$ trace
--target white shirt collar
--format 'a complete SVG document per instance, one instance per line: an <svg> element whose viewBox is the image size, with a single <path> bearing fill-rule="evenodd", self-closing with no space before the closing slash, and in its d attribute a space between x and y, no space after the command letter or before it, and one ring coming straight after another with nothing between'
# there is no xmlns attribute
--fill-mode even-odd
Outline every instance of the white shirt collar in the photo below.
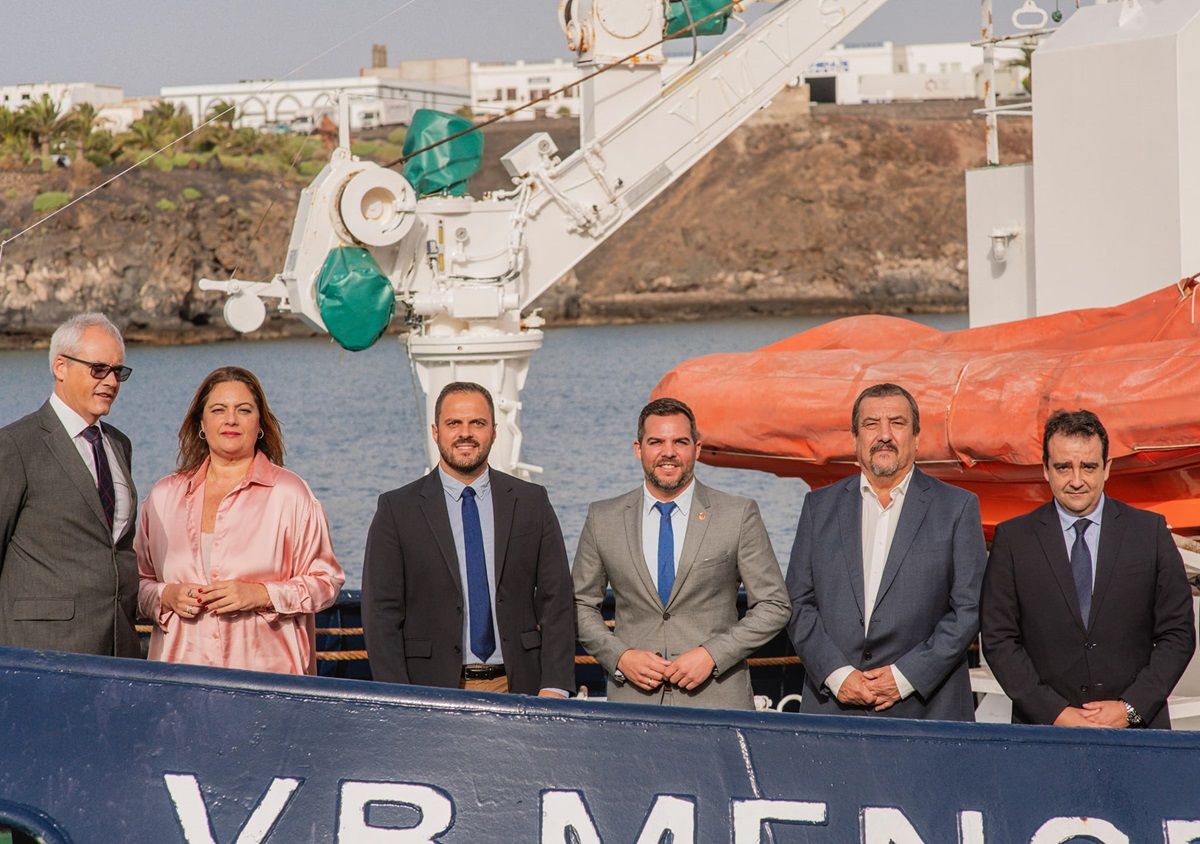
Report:
<svg viewBox="0 0 1200 844"><path fill-rule="evenodd" d="M693 477L686 488L676 497L672 500L685 519L689 516L697 480ZM652 495L644 482L643 484L643 516L647 516L653 511L654 505L660 501Z"/></svg>
<svg viewBox="0 0 1200 844"><path fill-rule="evenodd" d="M90 426L88 422L65 403L56 393L52 393L50 397L51 406L70 437L74 439Z"/></svg>
<svg viewBox="0 0 1200 844"><path fill-rule="evenodd" d="M913 465L900 483L891 489L891 495L893 499L897 496L905 496L914 474L915 464ZM860 472L860 489L864 497L869 496L874 499L878 500L878 495L865 472Z"/></svg>

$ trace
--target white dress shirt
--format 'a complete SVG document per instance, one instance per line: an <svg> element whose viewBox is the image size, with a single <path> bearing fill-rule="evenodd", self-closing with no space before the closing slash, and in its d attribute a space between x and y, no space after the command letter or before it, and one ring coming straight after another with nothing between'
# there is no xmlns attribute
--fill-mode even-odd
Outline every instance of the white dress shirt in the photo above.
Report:
<svg viewBox="0 0 1200 844"><path fill-rule="evenodd" d="M913 474L911 467L904 479L892 489L888 506L883 505L865 473L860 474L860 492L862 497L861 534L864 592L864 636L869 632L870 620L877 598L885 567ZM843 682L855 670L848 664L831 672L825 684L836 696ZM902 699L910 696L915 689L894 664L891 670Z"/></svg>
<svg viewBox="0 0 1200 844"><path fill-rule="evenodd" d="M114 516L112 532L114 543L122 536L129 524L133 506L130 481L125 472L122 461L118 457L102 426L100 426L104 446L110 468L115 492ZM50 404L76 447L95 484L99 483L91 445L81 434L89 426L88 422L73 410L56 394L50 396Z"/></svg>
<svg viewBox="0 0 1200 844"><path fill-rule="evenodd" d="M656 590L658 586L658 545L662 518L659 510L654 507L660 501L650 494L649 490L643 484L642 540L642 548L645 562ZM677 572L693 500L695 485L694 480L671 502L676 505L670 516L674 545L674 565Z"/></svg>

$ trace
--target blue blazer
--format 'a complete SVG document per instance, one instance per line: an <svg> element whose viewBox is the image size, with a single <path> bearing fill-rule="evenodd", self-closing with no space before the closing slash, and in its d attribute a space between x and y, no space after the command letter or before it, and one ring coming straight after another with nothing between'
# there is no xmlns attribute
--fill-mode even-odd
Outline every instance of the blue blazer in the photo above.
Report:
<svg viewBox="0 0 1200 844"><path fill-rule="evenodd" d="M802 508L787 575L792 612L788 633L807 670L801 712L974 721L974 709L966 653L979 630L979 596L987 557L976 495L933 478L914 467L870 620L869 633L864 633L864 584L861 533L862 498L859 474L809 493ZM912 695L879 714L871 708L842 705L823 684L832 671L847 665L863 670L895 664L916 690Z"/></svg>

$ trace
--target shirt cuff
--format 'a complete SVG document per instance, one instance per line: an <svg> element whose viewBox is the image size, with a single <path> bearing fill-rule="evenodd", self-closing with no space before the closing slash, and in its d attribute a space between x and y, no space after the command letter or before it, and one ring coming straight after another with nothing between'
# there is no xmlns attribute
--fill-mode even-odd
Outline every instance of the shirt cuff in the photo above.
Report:
<svg viewBox="0 0 1200 844"><path fill-rule="evenodd" d="M835 698L838 695L841 687L845 680L853 673L854 667L847 665L834 670L826 679L824 684L832 693Z"/></svg>
<svg viewBox="0 0 1200 844"><path fill-rule="evenodd" d="M896 685L901 699L906 699L914 693L915 689L896 665L892 663L891 668Z"/></svg>
<svg viewBox="0 0 1200 844"><path fill-rule="evenodd" d="M553 687L545 687L539 690L542 691L548 691L553 692L560 695L564 698L568 698L570 697L569 693L565 690Z"/></svg>

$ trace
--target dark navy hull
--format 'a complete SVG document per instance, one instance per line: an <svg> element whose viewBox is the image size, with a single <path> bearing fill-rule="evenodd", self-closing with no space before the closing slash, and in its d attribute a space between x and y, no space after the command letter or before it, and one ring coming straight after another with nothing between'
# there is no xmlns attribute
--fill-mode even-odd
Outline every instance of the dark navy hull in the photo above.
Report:
<svg viewBox="0 0 1200 844"><path fill-rule="evenodd" d="M1200 735L1140 731L1089 731L666 709L575 701L558 702L322 678L295 678L115 659L0 649L0 712L4 751L0 774L0 813L11 826L43 833L48 841L126 842L582 842L885 842L1059 842L1086 830L1100 841L1183 842L1200 836L1200 809Z"/></svg>

